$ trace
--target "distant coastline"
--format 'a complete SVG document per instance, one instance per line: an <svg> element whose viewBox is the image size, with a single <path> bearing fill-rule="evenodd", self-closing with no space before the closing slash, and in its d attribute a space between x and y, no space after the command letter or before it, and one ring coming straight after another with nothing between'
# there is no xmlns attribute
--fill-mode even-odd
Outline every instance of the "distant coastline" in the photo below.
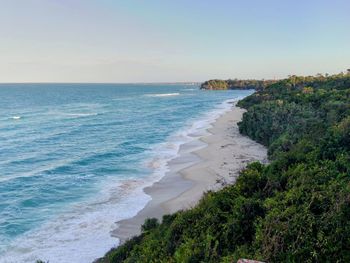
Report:
<svg viewBox="0 0 350 263"><path fill-rule="evenodd" d="M206 81L200 85L200 89L207 90L248 90L246 89L262 90L267 87L267 86L277 82L277 80L258 80L250 79L246 80L234 79L223 80L217 79L212 79L214 80L210 80Z"/></svg>

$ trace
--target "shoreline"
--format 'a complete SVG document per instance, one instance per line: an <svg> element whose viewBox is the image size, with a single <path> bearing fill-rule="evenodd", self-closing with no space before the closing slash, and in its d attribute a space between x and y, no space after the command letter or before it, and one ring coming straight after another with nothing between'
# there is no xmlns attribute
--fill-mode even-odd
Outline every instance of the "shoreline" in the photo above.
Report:
<svg viewBox="0 0 350 263"><path fill-rule="evenodd" d="M158 181L151 186L144 188L144 192L149 195L151 199L144 208L133 217L116 222L117 228L111 232L111 235L119 239L119 245L124 243L128 239L140 233L141 226L146 218L157 218L161 221L163 215L190 208L196 205L206 191L211 190L218 190L228 183L234 183L240 171L249 163L253 161L258 161L267 162L267 148L240 134L238 128L237 123L240 121L245 110L237 107L234 101L230 110L222 114L212 123L210 128L206 129L206 133L195 140L180 146L178 157L168 162L169 171Z"/></svg>

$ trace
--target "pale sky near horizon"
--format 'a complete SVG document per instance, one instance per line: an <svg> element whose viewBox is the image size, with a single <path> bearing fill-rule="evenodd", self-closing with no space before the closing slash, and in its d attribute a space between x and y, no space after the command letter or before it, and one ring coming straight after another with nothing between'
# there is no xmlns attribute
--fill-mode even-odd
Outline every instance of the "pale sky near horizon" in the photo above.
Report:
<svg viewBox="0 0 350 263"><path fill-rule="evenodd" d="M281 78L291 74L306 75L321 73L337 73L350 67L350 0L242 0L238 1L222 0L123 0L0 0L0 82L155 82L200 81L215 78Z"/></svg>

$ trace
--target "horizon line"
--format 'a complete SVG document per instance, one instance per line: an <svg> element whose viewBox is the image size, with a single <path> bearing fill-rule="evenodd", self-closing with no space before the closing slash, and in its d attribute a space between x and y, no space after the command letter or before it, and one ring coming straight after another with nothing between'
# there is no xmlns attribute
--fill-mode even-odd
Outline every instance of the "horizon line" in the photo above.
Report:
<svg viewBox="0 0 350 263"><path fill-rule="evenodd" d="M54 82L0 82L0 86L2 84L200 84L204 82L205 81L190 81L166 82L56 82L52 81Z"/></svg>
<svg viewBox="0 0 350 263"><path fill-rule="evenodd" d="M201 84L206 81L213 80L255 80L263 81L276 80L281 80L289 78L291 76L309 77L313 76L314 77L320 74L325 76L330 74L330 76L339 74L343 73L344 74L349 74L350 70L350 69L336 73L319 73L311 75L305 75L291 74L284 77L262 78L209 78L203 81L156 81L144 82L140 81L132 82L96 82L98 81L89 82L71 81L73 82L65 81L62 82L58 81L42 81L44 82L36 81L32 81L14 82L10 81L6 82L0 82L0 85L5 84L122 84L126 85L135 84L143 85L152 84L160 85L165 84Z"/></svg>

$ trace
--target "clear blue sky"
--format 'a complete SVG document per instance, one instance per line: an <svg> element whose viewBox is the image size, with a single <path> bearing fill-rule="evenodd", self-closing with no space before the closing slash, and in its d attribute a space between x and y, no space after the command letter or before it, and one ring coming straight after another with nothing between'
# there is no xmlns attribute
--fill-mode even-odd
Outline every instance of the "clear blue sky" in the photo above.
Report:
<svg viewBox="0 0 350 263"><path fill-rule="evenodd" d="M293 74L336 73L350 68L350 1L346 0L171 0L10 0L0 0L0 82L152 82L175 81L201 81L213 78L278 78Z"/></svg>

